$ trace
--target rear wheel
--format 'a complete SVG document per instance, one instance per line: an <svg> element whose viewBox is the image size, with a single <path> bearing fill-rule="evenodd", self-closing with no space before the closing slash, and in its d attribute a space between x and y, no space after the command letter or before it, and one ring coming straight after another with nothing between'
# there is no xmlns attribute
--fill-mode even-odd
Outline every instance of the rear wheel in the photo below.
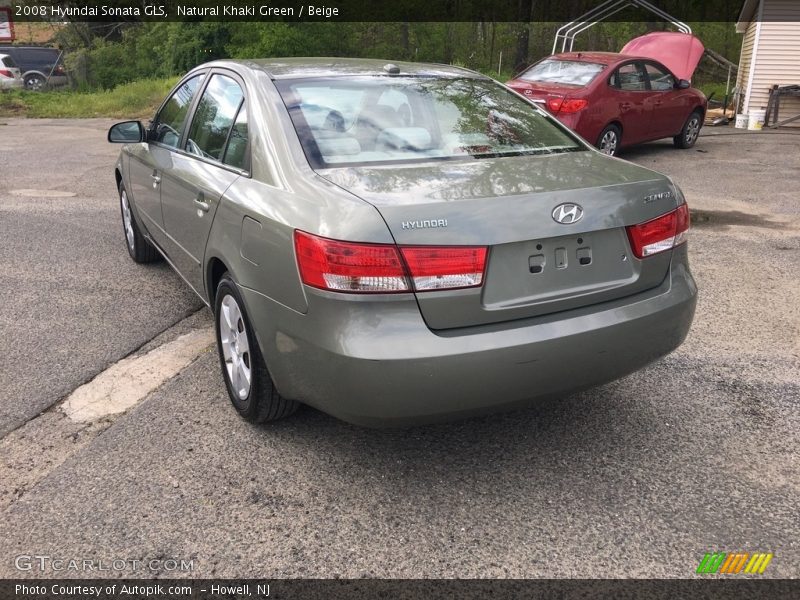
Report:
<svg viewBox="0 0 800 600"><path fill-rule="evenodd" d="M612 124L607 126L601 133L596 144L597 148L603 153L612 156L617 154L621 141L621 131L618 126Z"/></svg>
<svg viewBox="0 0 800 600"><path fill-rule="evenodd" d="M688 118L679 134L673 138L674 145L678 148L685 149L691 148L697 140L702 123L702 114L698 111L694 111Z"/></svg>
<svg viewBox="0 0 800 600"><path fill-rule="evenodd" d="M145 238L142 234L136 222L124 184L120 181L119 188L120 206L122 219L123 229L125 236L127 248L132 259L138 263L146 263L155 262L161 258L157 251Z"/></svg>
<svg viewBox="0 0 800 600"><path fill-rule="evenodd" d="M46 83L46 81L44 77L38 74L29 74L24 79L24 84L26 89L32 91L39 91L43 89Z"/></svg>
<svg viewBox="0 0 800 600"><path fill-rule="evenodd" d="M298 409L299 403L281 397L273 383L260 350L237 287L229 275L224 273L218 285L215 300L215 319L218 349L223 375L230 400L239 414L248 421L258 423L280 419L293 413Z"/></svg>

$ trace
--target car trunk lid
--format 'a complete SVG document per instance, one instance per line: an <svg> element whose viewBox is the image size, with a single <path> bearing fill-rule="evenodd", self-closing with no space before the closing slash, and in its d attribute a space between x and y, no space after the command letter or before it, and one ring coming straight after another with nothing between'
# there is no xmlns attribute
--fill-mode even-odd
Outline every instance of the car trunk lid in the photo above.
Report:
<svg viewBox="0 0 800 600"><path fill-rule="evenodd" d="M509 87L521 94L531 101L553 113L547 100L568 98L578 95L579 97L584 88L580 86L526 81L520 79L516 79L508 83Z"/></svg>
<svg viewBox="0 0 800 600"><path fill-rule="evenodd" d="M368 166L320 170L322 176L370 203L380 211L398 245L489 246L489 252L483 285L479 288L445 291L418 292L416 296L425 321L433 329L464 327L531 317L615 299L657 286L663 281L669 267L670 251L638 261L631 253L625 227L649 220L676 208L675 192L668 178L646 169L589 150L535 157L526 156L404 165ZM558 223L552 213L561 205L579 205L584 216L573 223Z"/></svg>

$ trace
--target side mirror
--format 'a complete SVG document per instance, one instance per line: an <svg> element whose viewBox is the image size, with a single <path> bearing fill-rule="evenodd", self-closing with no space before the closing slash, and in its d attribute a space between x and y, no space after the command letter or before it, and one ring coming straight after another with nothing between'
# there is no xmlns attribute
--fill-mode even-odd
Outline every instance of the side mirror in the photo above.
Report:
<svg viewBox="0 0 800 600"><path fill-rule="evenodd" d="M108 132L108 141L112 143L136 143L144 141L146 139L144 127L140 121L128 121L113 125Z"/></svg>
<svg viewBox="0 0 800 600"><path fill-rule="evenodd" d="M691 85L689 81L684 79L679 79L675 86L678 89L687 89L691 87Z"/></svg>

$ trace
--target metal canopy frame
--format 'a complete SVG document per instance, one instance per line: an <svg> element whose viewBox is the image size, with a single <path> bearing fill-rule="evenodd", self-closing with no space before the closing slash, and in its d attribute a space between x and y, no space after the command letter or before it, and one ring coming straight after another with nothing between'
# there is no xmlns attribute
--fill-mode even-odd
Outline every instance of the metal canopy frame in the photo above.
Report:
<svg viewBox="0 0 800 600"><path fill-rule="evenodd" d="M560 27L556 32L552 54L557 54L560 41L562 52L572 51L575 39L578 34L630 6L634 6L646 9L673 25L681 32L692 34L692 29L685 23L678 20L646 0L606 0L606 1L582 15L577 19Z"/></svg>

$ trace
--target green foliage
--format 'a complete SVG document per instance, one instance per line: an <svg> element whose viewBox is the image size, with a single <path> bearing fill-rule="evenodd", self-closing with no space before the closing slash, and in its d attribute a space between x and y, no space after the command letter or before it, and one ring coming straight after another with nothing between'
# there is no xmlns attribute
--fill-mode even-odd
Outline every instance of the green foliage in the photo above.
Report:
<svg viewBox="0 0 800 600"><path fill-rule="evenodd" d="M103 90L88 92L50 91L41 92L13 91L0 93L0 116L20 116L50 118L87 118L91 117L134 118L145 118L151 116L170 89L177 83L177 77L158 79L146 79L118 86L111 90Z"/></svg>
<svg viewBox="0 0 800 600"><path fill-rule="evenodd" d="M198 22L93 24L72 22L60 35L59 44L67 50L67 66L77 89L110 89L120 84L144 78L161 78L180 74L198 64L218 58L264 58L286 56L316 56L363 57L459 64L495 75L500 64L504 81L518 67L528 65L551 53L555 31L561 23L545 22L522 23L468 22L445 23L275 22ZM666 22L632 21L603 22L576 37L575 50L617 51L631 38L649 31L670 29ZM731 23L692 23L695 32L707 46L733 61L738 62L741 39ZM717 72L702 77L712 82L725 78Z"/></svg>

